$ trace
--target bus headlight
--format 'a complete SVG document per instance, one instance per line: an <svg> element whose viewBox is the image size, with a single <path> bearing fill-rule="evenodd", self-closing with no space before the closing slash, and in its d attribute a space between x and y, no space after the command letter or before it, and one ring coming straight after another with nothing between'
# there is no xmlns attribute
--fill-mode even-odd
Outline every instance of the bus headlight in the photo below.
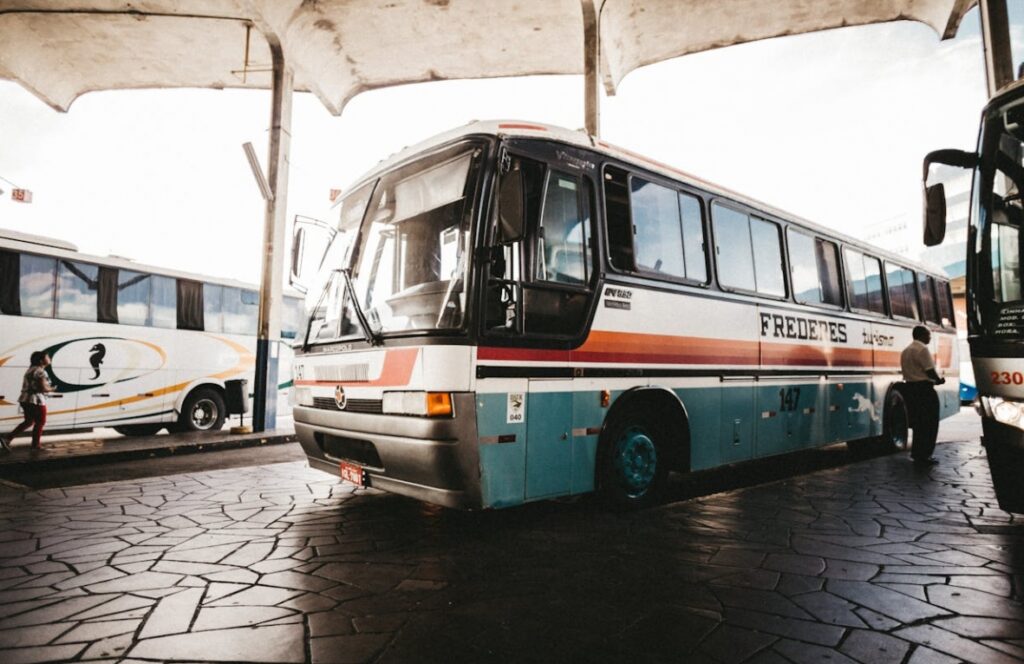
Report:
<svg viewBox="0 0 1024 664"><path fill-rule="evenodd" d="M452 401L450 393L416 391L417 392L384 392L382 399L382 411L386 414L395 414L434 417L449 417L453 415Z"/></svg>
<svg viewBox="0 0 1024 664"><path fill-rule="evenodd" d="M1008 425L1024 429L1024 403L1006 400L999 397L985 397L987 410L991 413L994 419L999 422Z"/></svg>

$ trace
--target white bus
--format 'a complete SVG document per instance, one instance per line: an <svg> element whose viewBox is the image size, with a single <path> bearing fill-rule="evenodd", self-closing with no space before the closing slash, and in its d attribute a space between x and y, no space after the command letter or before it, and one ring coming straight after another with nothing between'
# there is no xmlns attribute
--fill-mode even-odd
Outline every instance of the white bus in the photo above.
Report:
<svg viewBox="0 0 1024 664"><path fill-rule="evenodd" d="M224 383L229 379L246 378L253 385L258 294L252 285L142 265L126 259L83 255L71 243L0 229L0 432L6 432L22 419L16 402L32 351L45 351L51 356L50 379L57 391L49 396L46 432L112 427L125 435L148 435L163 430L216 430L225 422ZM282 336L294 339L302 313L302 300L291 294L287 297ZM283 395L290 386L291 349L283 344L279 375L287 378L280 387Z"/></svg>
<svg viewBox="0 0 1024 664"><path fill-rule="evenodd" d="M939 371L951 378L939 392L943 418L958 411L956 334L948 281L920 266L580 133L523 122L474 123L399 153L359 180L342 201L334 245L321 261L320 280L327 283L296 348L293 410L298 435L312 466L358 483L457 508L493 508L597 490L622 505L646 505L658 499L669 471L694 471L841 441L880 441L891 448L907 445L908 411L898 391L899 356L916 324L931 327ZM301 248L312 228L297 227L293 273L303 276Z"/></svg>

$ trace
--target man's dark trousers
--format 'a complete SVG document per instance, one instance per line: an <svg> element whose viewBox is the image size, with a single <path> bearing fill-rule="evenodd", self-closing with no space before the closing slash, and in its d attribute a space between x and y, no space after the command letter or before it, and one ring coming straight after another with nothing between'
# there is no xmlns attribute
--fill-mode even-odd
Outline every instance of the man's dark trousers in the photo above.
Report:
<svg viewBox="0 0 1024 664"><path fill-rule="evenodd" d="M906 382L901 390L907 400L913 432L911 456L916 461L923 461L931 457L935 447L939 423L939 402L937 394L931 381Z"/></svg>

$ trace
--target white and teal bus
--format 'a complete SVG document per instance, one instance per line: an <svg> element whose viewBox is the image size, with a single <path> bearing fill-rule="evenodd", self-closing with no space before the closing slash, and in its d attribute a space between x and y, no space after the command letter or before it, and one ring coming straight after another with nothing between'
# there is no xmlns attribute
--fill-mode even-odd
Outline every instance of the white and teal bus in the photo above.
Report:
<svg viewBox="0 0 1024 664"><path fill-rule="evenodd" d="M892 255L580 133L524 122L473 123L399 153L359 180L342 200L331 247L318 261L322 291L296 346L293 401L296 431L312 465L350 481L456 508L495 508L598 490L619 505L646 505L658 499L670 470L690 472L842 441L880 441L895 448L907 444L907 409L898 391L900 354L918 323L931 327L939 370L952 378L940 392L942 416L958 412L956 337L949 285L944 277ZM303 248L314 229L300 225L296 231L293 273L303 278Z"/></svg>
<svg viewBox="0 0 1024 664"><path fill-rule="evenodd" d="M51 357L50 380L57 390L48 397L47 433L109 427L128 435L148 435L163 430L216 430L225 422L224 384L228 379L247 378L252 387L258 302L257 290L249 284L141 265L127 259L82 255L72 243L0 229L0 433L12 429L21 419L17 398L32 351L46 351ZM294 338L304 314L302 300L294 293L286 297L283 336ZM281 353L280 376L290 377L291 348ZM281 385L283 395L290 386L288 381Z"/></svg>

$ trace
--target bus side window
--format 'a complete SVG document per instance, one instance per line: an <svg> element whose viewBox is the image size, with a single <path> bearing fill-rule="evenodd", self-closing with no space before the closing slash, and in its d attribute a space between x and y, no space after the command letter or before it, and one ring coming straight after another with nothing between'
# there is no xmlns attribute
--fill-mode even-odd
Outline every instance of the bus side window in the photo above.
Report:
<svg viewBox="0 0 1024 664"><path fill-rule="evenodd" d="M204 283L203 288L204 330L210 332L223 332L222 312L223 306L223 295L224 287L214 284Z"/></svg>
<svg viewBox="0 0 1024 664"><path fill-rule="evenodd" d="M589 193L581 187L581 181L576 177L555 171L549 171L538 241L538 253L537 278L546 281L582 286L588 284L590 271L590 233Z"/></svg>
<svg viewBox="0 0 1024 664"><path fill-rule="evenodd" d="M177 294L176 279L169 277L152 275L152 284L150 325L155 327L173 329L177 327Z"/></svg>
<svg viewBox="0 0 1024 664"><path fill-rule="evenodd" d="M876 313L884 315L886 311L882 291L881 269L879 260L850 249L844 249L844 256L847 268L847 285L852 309Z"/></svg>
<svg viewBox="0 0 1024 664"><path fill-rule="evenodd" d="M176 316L178 329L191 330L204 330L204 311L203 286L201 282L183 279L177 279L177 305Z"/></svg>
<svg viewBox="0 0 1024 664"><path fill-rule="evenodd" d="M0 314L9 315L21 315L21 308L19 293L20 267L20 254L11 251L0 250Z"/></svg>
<svg viewBox="0 0 1024 664"><path fill-rule="evenodd" d="M125 270L118 270L118 279L117 315L119 324L140 325L150 325L150 303L152 287L152 277L148 274Z"/></svg>
<svg viewBox="0 0 1024 664"><path fill-rule="evenodd" d="M57 317L64 319L97 322L97 299L99 268L90 264L61 260L59 265L58 286Z"/></svg>
<svg viewBox="0 0 1024 664"><path fill-rule="evenodd" d="M757 218L750 217L750 234L753 250L755 279L757 292L766 295L778 297L786 297L786 289L782 258L781 239L780 230L778 224Z"/></svg>
<svg viewBox="0 0 1024 664"><path fill-rule="evenodd" d="M939 323L940 321L934 293L934 281L932 277L921 273L918 277L918 288L921 300L922 316L923 320L934 323Z"/></svg>
<svg viewBox="0 0 1024 664"><path fill-rule="evenodd" d="M790 274L795 300L802 304L842 306L842 297L839 283L838 256L838 247L833 243L790 228L787 233L791 268Z"/></svg>
<svg viewBox="0 0 1024 664"><path fill-rule="evenodd" d="M605 202L605 213L611 265L620 270L632 271L636 269L634 258L634 231L630 207L628 175L624 170L610 166L605 169L604 178Z"/></svg>
<svg viewBox="0 0 1024 664"><path fill-rule="evenodd" d="M295 339L302 325L303 301L300 299L292 297L285 297L283 300L283 308L281 322L281 335L282 339Z"/></svg>
<svg viewBox="0 0 1024 664"><path fill-rule="evenodd" d="M955 318L952 301L951 291L949 282L942 280L936 282L939 313L943 327L956 327Z"/></svg>
<svg viewBox="0 0 1024 664"><path fill-rule="evenodd" d="M715 203L712 206L712 221L714 232L717 267L719 283L725 288L754 291L756 287L753 258L750 237L749 218L746 214Z"/></svg>
<svg viewBox="0 0 1024 664"><path fill-rule="evenodd" d="M908 269L894 264L886 263L886 277L891 308L893 316L914 319L918 319L918 307L914 287L914 273Z"/></svg>

